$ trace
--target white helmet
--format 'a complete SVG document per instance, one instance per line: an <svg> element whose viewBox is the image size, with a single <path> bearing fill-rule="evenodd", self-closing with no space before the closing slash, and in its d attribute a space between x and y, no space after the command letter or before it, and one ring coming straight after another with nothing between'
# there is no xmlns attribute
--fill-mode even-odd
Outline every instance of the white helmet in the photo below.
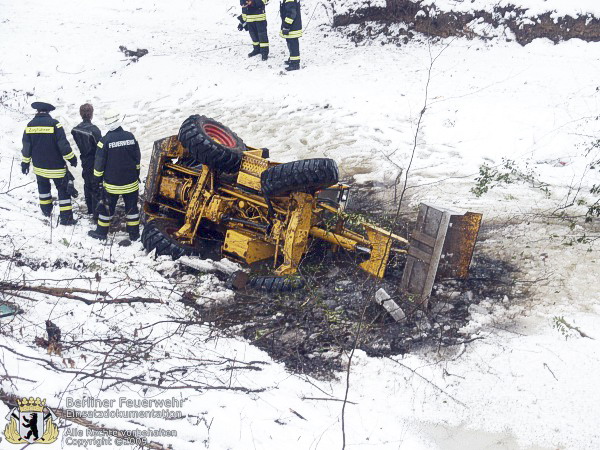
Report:
<svg viewBox="0 0 600 450"><path fill-rule="evenodd" d="M116 111L111 109L111 110L106 111L104 115L104 120L106 127L107 127L111 130L113 130L119 127L122 119L120 114Z"/></svg>

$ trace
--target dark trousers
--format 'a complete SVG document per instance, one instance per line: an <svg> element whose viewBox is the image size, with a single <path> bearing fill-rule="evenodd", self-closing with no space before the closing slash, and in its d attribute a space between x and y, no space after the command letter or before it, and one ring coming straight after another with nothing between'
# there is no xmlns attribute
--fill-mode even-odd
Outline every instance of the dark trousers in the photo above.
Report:
<svg viewBox="0 0 600 450"><path fill-rule="evenodd" d="M290 61L300 61L300 53L299 38L288 38L287 37L286 42L290 55Z"/></svg>
<svg viewBox="0 0 600 450"><path fill-rule="evenodd" d="M58 193L60 215L61 219L72 219L73 217L71 198L67 191L68 181L67 177L65 176L61 178L52 178ZM51 179L36 175L38 188L40 207L44 216L50 216L53 208L53 204L51 192Z"/></svg>
<svg viewBox="0 0 600 450"><path fill-rule="evenodd" d="M87 214L97 214L96 212L97 202L96 193L94 189L94 181L93 170L88 171L84 171L82 175L83 175L84 185L84 193L85 201L87 208Z"/></svg>
<svg viewBox="0 0 600 450"><path fill-rule="evenodd" d="M120 195L118 194L104 193L105 201L100 204L98 208L98 222L97 231L103 234L108 234L109 227L113 218L116 206L119 196L122 196L125 204L126 222L126 227L129 234L139 234L139 222L138 197L139 191L137 190L134 192Z"/></svg>
<svg viewBox="0 0 600 450"><path fill-rule="evenodd" d="M248 30L253 43L255 50L260 48L261 54L268 54L269 50L269 41L267 31L267 22L265 19L264 21L254 22L248 22Z"/></svg>

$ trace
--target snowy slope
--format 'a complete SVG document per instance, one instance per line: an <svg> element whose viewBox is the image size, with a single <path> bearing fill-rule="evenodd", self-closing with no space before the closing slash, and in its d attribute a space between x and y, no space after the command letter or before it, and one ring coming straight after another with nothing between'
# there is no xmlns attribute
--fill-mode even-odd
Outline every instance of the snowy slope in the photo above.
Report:
<svg viewBox="0 0 600 450"><path fill-rule="evenodd" d="M65 397L182 398L184 420L101 420L111 427L176 429L179 436L154 440L174 448L341 448L341 402L306 398L343 398L345 385L342 381L323 382L293 373L241 338L215 336L204 326L179 327L192 314L179 300L186 289L225 305L231 293L211 274L173 281L173 262L145 255L139 244L120 248L121 233L105 248L85 235L92 225L85 217L74 228L54 227L38 213L35 183L19 173L21 133L32 112L28 106L34 97L46 98L57 105L56 115L68 130L78 122L78 105L92 101L99 117L109 106L127 114L126 125L141 141L144 175L154 140L177 132L180 123L191 113L203 113L227 124L249 144L269 147L273 158L283 162L306 157L329 157L337 159L345 181L372 182L379 188L390 188L410 157L432 57L439 55L432 67L426 111L409 179L410 211L422 200L478 210L497 225L476 250L520 265L520 285L531 290L527 301L481 304L467 327L482 338L460 348L395 358L401 363L357 353L345 423L348 447L402 449L505 448L597 448L600 395L593 375L600 370L598 321L600 309L596 247L566 247L548 236L570 232L560 225L516 220L558 205L574 182L586 191L598 178L592 171L581 181L581 175L593 156L584 151L600 133L600 45L573 40L556 46L544 40L522 47L514 43L453 40L431 44L421 37L400 48L375 43L357 47L328 27L328 10L315 0L303 2L306 36L301 39L303 70L290 74L281 72L287 49L277 35L277 3L269 4L271 57L268 63L247 59L249 37L236 31L237 2L191 1L91 0L85 3L63 0L60 4L31 0L24 2L0 1L0 236L0 270L5 281L110 292L111 298L140 296L162 299L162 304L104 305L29 293L17 301L25 312L12 323L0 318L0 373L23 379L0 380L3 391L45 397L50 405L65 407ZM43 334L46 318L59 325L66 340L84 341L95 337L164 338L163 344L121 374L116 366L111 376L139 375L147 383L160 370L188 367L178 380L168 380L178 389L162 391L75 377L73 371L99 368L101 344L88 343L87 352L65 351L62 357L48 355L32 341ZM503 157L530 164L551 187L551 196L517 183L477 199L470 191L481 163L499 164ZM553 318L562 316L596 339L584 338L570 331L568 340L553 327ZM599 12L595 2L560 2L560 12ZM150 50L138 63L130 63L118 50L119 45ZM182 383L249 389L257 392L179 389ZM9 257L17 252L33 264L17 267ZM51 361L68 373L58 373L33 357ZM214 365L198 366L192 358L215 361ZM465 2L439 2L438 6L461 7ZM542 2L548 10L559 8L558 2ZM540 8L541 3L520 1L523 6ZM247 363L260 370L235 369ZM63 435L61 447L72 448ZM0 403L0 417L9 411Z"/></svg>

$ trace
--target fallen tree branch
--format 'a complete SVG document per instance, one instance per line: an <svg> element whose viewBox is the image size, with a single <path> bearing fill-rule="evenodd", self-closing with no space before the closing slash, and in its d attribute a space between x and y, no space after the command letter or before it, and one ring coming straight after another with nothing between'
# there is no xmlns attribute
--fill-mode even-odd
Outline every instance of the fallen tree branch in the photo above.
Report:
<svg viewBox="0 0 600 450"><path fill-rule="evenodd" d="M300 414L296 411L291 408L289 408L289 411L293 413L295 415L301 419L306 421L307 419Z"/></svg>
<svg viewBox="0 0 600 450"><path fill-rule="evenodd" d="M246 393L255 393L264 392L266 388L255 389L245 388L247 387L216 386L201 384L181 384L167 385L147 382L142 380L143 375L137 375L127 378L119 376L103 374L102 375L81 370L71 370L62 368L52 361L42 358L22 354L7 346L0 344L0 347L12 353L17 356L24 358L29 361L36 361L57 372L79 376L86 378L98 379L108 381L113 381L113 384L125 383L163 390L178 390L191 389L200 391L209 390L223 390L238 391Z"/></svg>
<svg viewBox="0 0 600 450"><path fill-rule="evenodd" d="M558 379L555 375L554 373L546 363L544 361L543 365L551 374L555 380L556 381L558 381Z"/></svg>
<svg viewBox="0 0 600 450"><path fill-rule="evenodd" d="M562 325L568 329L571 330L575 331L581 336L579 337L595 340L595 338L591 337L591 336L584 332L578 327L574 325L571 324L564 319L564 317L560 317L555 319L555 320L558 325Z"/></svg>
<svg viewBox="0 0 600 450"><path fill-rule="evenodd" d="M89 305L98 303L111 304L136 303L163 303L161 299L139 297L108 299L97 299L93 300L73 294L80 293L98 295L105 297L110 297L107 291L99 291L75 288L58 288L43 286L31 286L5 282L0 282L0 291L16 292L27 291L35 292L58 297L81 301Z"/></svg>
<svg viewBox="0 0 600 450"><path fill-rule="evenodd" d="M356 405L358 403L347 400L334 398L314 397L301 397L302 400L307 400L326 401L333 401L344 402L350 404Z"/></svg>
<svg viewBox="0 0 600 450"><path fill-rule="evenodd" d="M410 371L429 384L433 387L440 392L444 394L463 407L468 408L466 404L457 399L453 396L419 373L415 370L403 364L397 360L391 357L387 356L386 358L394 362L404 368Z"/></svg>
<svg viewBox="0 0 600 450"><path fill-rule="evenodd" d="M467 344L475 341L484 339L486 338L482 336L479 336L453 343L449 343L445 345L450 346L451 346Z"/></svg>
<svg viewBox="0 0 600 450"><path fill-rule="evenodd" d="M31 181L31 182L21 185L14 187L3 192L0 192L0 195L5 194L6 194L12 191L29 185L34 183L34 181Z"/></svg>
<svg viewBox="0 0 600 450"><path fill-rule="evenodd" d="M52 295L64 296L66 294L80 293L95 294L100 295L104 297L109 296L108 292L77 288L56 288L45 286L33 286L8 282L0 282L0 290L22 290L33 291L47 294Z"/></svg>
<svg viewBox="0 0 600 450"><path fill-rule="evenodd" d="M100 300L90 301L89 304L101 303L110 304L114 304L137 303L163 303L163 301L159 299L154 298L136 297L131 297L129 298L124 298L118 299L120 298L109 300Z"/></svg>

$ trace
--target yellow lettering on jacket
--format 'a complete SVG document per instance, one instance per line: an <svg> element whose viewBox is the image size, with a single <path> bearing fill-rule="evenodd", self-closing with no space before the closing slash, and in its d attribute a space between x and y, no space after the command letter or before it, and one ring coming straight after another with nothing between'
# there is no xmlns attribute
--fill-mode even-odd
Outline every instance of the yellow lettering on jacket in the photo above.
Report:
<svg viewBox="0 0 600 450"><path fill-rule="evenodd" d="M54 127L27 127L26 130L26 134L50 134L54 133Z"/></svg>

